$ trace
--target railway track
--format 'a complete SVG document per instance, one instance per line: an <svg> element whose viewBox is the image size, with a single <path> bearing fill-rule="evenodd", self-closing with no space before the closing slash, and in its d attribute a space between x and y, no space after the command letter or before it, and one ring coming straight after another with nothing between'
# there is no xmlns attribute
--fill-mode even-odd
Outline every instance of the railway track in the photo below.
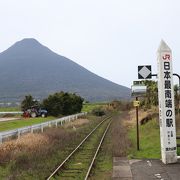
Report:
<svg viewBox="0 0 180 180"><path fill-rule="evenodd" d="M79 179L77 180L83 179L87 180L89 176L94 163L99 150L105 137L106 133L108 130L110 126L111 122L111 117L107 117L98 124L82 141L66 158L54 171L47 179L47 180L58 179L66 180L75 179Z"/></svg>

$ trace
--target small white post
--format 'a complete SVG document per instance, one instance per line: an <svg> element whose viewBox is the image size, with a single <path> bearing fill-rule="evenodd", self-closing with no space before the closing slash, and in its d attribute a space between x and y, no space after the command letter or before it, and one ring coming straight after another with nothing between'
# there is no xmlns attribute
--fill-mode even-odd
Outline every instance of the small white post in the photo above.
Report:
<svg viewBox="0 0 180 180"><path fill-rule="evenodd" d="M51 127L51 123L49 121L48 126Z"/></svg>
<svg viewBox="0 0 180 180"><path fill-rule="evenodd" d="M0 137L0 144L2 144L2 139L3 139L1 134Z"/></svg>
<svg viewBox="0 0 180 180"><path fill-rule="evenodd" d="M43 125L41 123L41 132L43 132Z"/></svg>
<svg viewBox="0 0 180 180"><path fill-rule="evenodd" d="M33 133L33 127L31 125L31 133Z"/></svg>
<svg viewBox="0 0 180 180"><path fill-rule="evenodd" d="M21 134L19 128L18 130L18 137L19 139Z"/></svg>

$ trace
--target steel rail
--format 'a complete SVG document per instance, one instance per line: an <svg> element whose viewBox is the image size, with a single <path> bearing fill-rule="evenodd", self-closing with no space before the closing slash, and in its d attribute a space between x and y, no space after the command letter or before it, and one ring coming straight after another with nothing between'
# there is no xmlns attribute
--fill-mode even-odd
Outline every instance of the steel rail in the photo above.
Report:
<svg viewBox="0 0 180 180"><path fill-rule="evenodd" d="M91 170L96 158L100 148L102 144L106 134L111 124L112 120L111 120L107 126L105 131L102 137L97 149L91 163L87 172L86 176L84 180L87 180L90 174Z"/></svg>
<svg viewBox="0 0 180 180"><path fill-rule="evenodd" d="M60 169L70 158L80 147L88 138L90 135L94 133L94 132L103 122L112 117L111 115L110 117L108 117L103 120L89 133L81 142L67 157L65 159L53 172L48 178L47 176L47 180L50 180L53 176L57 174L57 173Z"/></svg>

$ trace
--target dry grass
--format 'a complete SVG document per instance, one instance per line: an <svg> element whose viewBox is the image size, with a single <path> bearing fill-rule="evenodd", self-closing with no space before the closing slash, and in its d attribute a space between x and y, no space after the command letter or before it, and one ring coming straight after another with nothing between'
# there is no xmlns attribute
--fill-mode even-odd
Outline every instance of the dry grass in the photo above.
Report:
<svg viewBox="0 0 180 180"><path fill-rule="evenodd" d="M123 125L124 121L129 121L129 116L128 111L123 111L121 115L116 116L113 120L112 128L111 133L112 131L112 144L113 148L112 149L113 153L113 157L123 157L127 155L127 151L129 146L130 146L130 143L127 136L127 130L125 126Z"/></svg>
<svg viewBox="0 0 180 180"><path fill-rule="evenodd" d="M61 128L52 128L48 129L43 133L39 133L31 134L31 133L21 136L19 139L6 142L0 145L0 164L2 165L7 163L15 159L17 164L18 163L17 159L18 159L22 154L26 156L23 158L27 158L31 156L36 156L40 155L41 156L50 154L57 149L55 147L63 149L66 146L67 142L72 141L72 139L74 139L78 136L75 132L71 132L67 131L63 128L59 127ZM89 122L89 120L85 119L79 119L76 121L72 122L65 125L65 128L71 128L75 126L77 128ZM19 163L23 164L23 162L19 162Z"/></svg>
<svg viewBox="0 0 180 180"><path fill-rule="evenodd" d="M131 147L131 143L128 137L128 131L127 133L128 128L131 128L135 126L136 124L136 111L133 107L133 109L129 111L124 111L114 119L112 126L112 136L113 152L113 156L121 157L126 156L127 156L128 149ZM145 111L141 109L139 109L139 122L150 114L154 113L154 110L151 110Z"/></svg>
<svg viewBox="0 0 180 180"><path fill-rule="evenodd" d="M135 126L136 124L136 111L134 107L132 110L130 110L126 118L126 119L123 124L128 128L131 128ZM139 119L138 117L139 122L146 117L151 114L152 116L153 114L158 112L157 108L152 108L154 109L150 109L146 111L142 110L144 109L140 109L139 108L138 115Z"/></svg>
<svg viewBox="0 0 180 180"><path fill-rule="evenodd" d="M17 158L22 155L20 154L25 154L29 155L29 157L34 154L38 154L39 152L43 152L44 147L50 143L50 139L44 134L27 134L17 140L12 141L4 143L0 146L0 164L2 165L7 163L15 159L18 164Z"/></svg>
<svg viewBox="0 0 180 180"><path fill-rule="evenodd" d="M156 107L152 107L152 108L148 110L147 110L144 114L142 110L140 110L139 115L140 115L139 118L140 116L139 120L144 119L142 118L149 116L147 115L152 115L152 120L154 117L157 121L158 124L159 122L159 117L158 112L159 114L159 110L158 106ZM175 117L176 121L176 130L178 135L180 135L180 115L176 114L176 119ZM133 114L131 111L132 115L133 116L135 117L135 111ZM134 119L133 120L136 124L136 120Z"/></svg>
<svg viewBox="0 0 180 180"><path fill-rule="evenodd" d="M4 144L0 145L0 163L7 162L11 160L15 160L20 152L24 151L25 152L31 153L37 151L40 147L45 145L49 143L49 140L45 135L41 134L27 134L17 140L15 140L3 143Z"/></svg>
<svg viewBox="0 0 180 180"><path fill-rule="evenodd" d="M11 141L3 143L0 147L0 151L1 153L17 150L22 150L22 148L26 149L30 151L35 149L39 146L45 144L49 143L48 142L48 141L47 137L43 134L33 134L29 133L31 134L27 134L23 136L16 140Z"/></svg>
<svg viewBox="0 0 180 180"><path fill-rule="evenodd" d="M71 121L71 122L64 125L65 129L66 128L74 127L77 128L85 124L89 123L89 120L87 119L78 119L74 121Z"/></svg>

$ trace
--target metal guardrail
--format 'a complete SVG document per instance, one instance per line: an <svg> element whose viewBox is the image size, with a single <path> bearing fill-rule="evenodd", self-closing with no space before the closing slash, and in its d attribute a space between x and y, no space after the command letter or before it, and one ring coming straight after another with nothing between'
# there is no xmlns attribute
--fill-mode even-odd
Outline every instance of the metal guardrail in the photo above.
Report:
<svg viewBox="0 0 180 180"><path fill-rule="evenodd" d="M64 117L50 121L45 122L38 124L37 124L30 126L25 127L12 130L6 131L4 131L0 132L0 144L4 142L4 139L9 139L7 138L12 137L14 136L19 138L22 134L30 132L32 133L36 130L41 130L42 133L45 127L50 127L54 125L55 125L57 128L58 124L62 125L67 122L69 122L87 114L88 113L84 112L82 113L77 114Z"/></svg>

